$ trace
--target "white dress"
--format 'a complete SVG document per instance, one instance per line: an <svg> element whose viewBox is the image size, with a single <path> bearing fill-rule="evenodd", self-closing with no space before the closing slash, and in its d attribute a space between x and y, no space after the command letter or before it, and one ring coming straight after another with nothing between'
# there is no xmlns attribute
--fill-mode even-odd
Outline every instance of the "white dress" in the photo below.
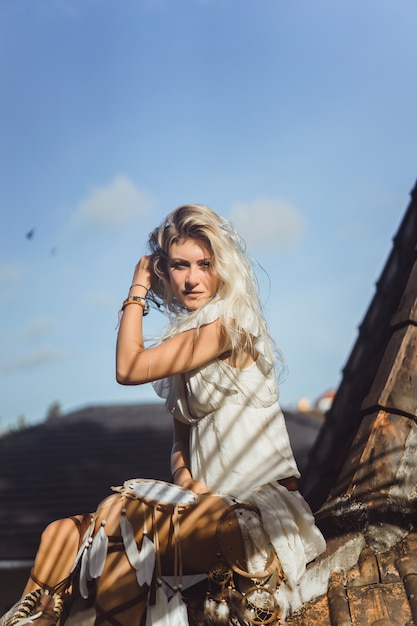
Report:
<svg viewBox="0 0 417 626"><path fill-rule="evenodd" d="M205 484L215 493L232 496L240 501L253 504L260 510L263 522L282 564L288 587L294 590L305 570L306 564L325 550L325 540L316 525L309 506L298 491L289 491L277 482L281 479L300 476L291 448L283 415L278 403L278 390L273 364L265 355L262 338L258 337L256 344L258 357L252 365L241 371L218 358L199 369L153 383L157 393L166 399L167 408L175 418L190 425L190 457L192 478ZM213 321L218 317L218 306L208 304L200 310L200 317L194 315L187 328Z"/></svg>

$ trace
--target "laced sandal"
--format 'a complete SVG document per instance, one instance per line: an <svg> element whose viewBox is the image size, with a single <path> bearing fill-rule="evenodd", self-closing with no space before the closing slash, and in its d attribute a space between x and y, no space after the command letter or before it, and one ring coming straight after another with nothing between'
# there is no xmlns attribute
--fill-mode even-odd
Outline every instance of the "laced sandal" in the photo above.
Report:
<svg viewBox="0 0 417 626"><path fill-rule="evenodd" d="M48 590L38 589L27 594L10 609L4 616L0 618L0 626L23 626L26 624L33 624L36 626L55 626L61 616L63 609L63 602L62 597L58 594L49 594Z"/></svg>

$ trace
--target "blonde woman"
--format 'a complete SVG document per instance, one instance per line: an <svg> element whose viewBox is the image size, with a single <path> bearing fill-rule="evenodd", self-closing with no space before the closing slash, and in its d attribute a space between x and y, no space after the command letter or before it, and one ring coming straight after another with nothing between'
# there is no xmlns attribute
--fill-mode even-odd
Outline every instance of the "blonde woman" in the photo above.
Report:
<svg viewBox="0 0 417 626"><path fill-rule="evenodd" d="M279 406L274 361L276 351L261 312L256 280L242 241L229 222L204 205L185 205L171 212L160 226L149 235L149 251L136 265L127 297L123 303L116 348L116 378L121 385L138 385L151 382L173 416L174 440L171 457L172 480L179 486L200 495L200 504L193 508L181 531L182 556L185 570L207 572L216 559L215 530L209 538L195 535L199 520L209 515L214 528L231 499L250 505L260 513L263 526L281 563L285 580L277 591L282 614L298 604L297 587L308 563L324 550L325 543L308 506L297 490L297 479L300 475L293 456L282 412ZM147 590L140 590L132 567L123 551L110 551L97 584L97 604L101 624L112 623L109 614L117 606L118 624L139 625L148 599ZM53 523L45 531L26 592L41 586L53 588L68 575L80 542L75 524L87 527L91 515ZM145 347L144 328L151 299L167 313L169 322L159 341L150 347ZM120 506L113 506L116 495L106 500L106 533L112 537L119 532ZM138 501L129 501L129 516L134 520L136 543L140 545L143 521ZM163 531L161 524L159 540L164 551L170 529ZM104 512L96 518L96 528L104 518ZM57 555L63 543L66 551ZM167 570L170 561L167 548ZM237 553L243 547L236 544Z"/></svg>

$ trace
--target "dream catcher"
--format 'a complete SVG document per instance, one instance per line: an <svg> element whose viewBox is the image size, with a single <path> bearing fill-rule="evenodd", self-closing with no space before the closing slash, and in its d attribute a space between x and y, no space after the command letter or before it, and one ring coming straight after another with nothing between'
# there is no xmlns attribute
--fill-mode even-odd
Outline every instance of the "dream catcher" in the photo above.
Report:
<svg viewBox="0 0 417 626"><path fill-rule="evenodd" d="M279 560L267 534L264 529L258 512L248 505L236 504L227 509L219 521L217 529L217 538L222 558L209 574L209 589L205 603L204 615L207 625L248 625L259 626L280 624L280 608L276 600L275 593L284 577ZM227 540L228 530L235 520L238 521L245 551L245 560L238 560Z"/></svg>

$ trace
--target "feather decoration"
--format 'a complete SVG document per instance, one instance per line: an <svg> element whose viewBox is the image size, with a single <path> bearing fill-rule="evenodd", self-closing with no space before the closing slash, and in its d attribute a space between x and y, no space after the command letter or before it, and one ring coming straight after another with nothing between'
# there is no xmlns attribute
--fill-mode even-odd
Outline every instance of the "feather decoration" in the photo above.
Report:
<svg viewBox="0 0 417 626"><path fill-rule="evenodd" d="M90 525L90 526L86 531L84 535L83 540L77 554L73 565L71 569L71 573L73 573L77 566L84 552L84 551L90 542L90 537L92 525Z"/></svg>
<svg viewBox="0 0 417 626"><path fill-rule="evenodd" d="M168 606L169 614L169 624L172 626L189 626L188 615L187 609L185 604L182 598L181 592L176 591L173 596L169 602Z"/></svg>
<svg viewBox="0 0 417 626"><path fill-rule="evenodd" d="M155 565L156 556L156 552L154 544L147 534L143 534L141 549L139 555L139 568L137 571L137 581L140 586L146 584L150 586L152 582Z"/></svg>
<svg viewBox="0 0 417 626"><path fill-rule="evenodd" d="M217 605L214 599L208 596L207 596L205 600L204 607L204 616L208 624L209 623L213 623L214 617L215 619L216 613Z"/></svg>
<svg viewBox="0 0 417 626"><path fill-rule="evenodd" d="M107 556L108 542L108 538L105 532L104 527L107 520L103 520L99 530L94 537L90 548L89 563L89 574L92 579L98 578L102 574Z"/></svg>
<svg viewBox="0 0 417 626"><path fill-rule="evenodd" d="M42 610L34 615L24 618L15 623L15 626L23 626L27 624L33 624L33 620L38 618L42 616L43 612Z"/></svg>
<svg viewBox="0 0 417 626"><path fill-rule="evenodd" d="M148 605L147 609L146 620L145 626L170 626L169 616L168 601L167 597L159 583L156 589L156 603L153 605Z"/></svg>
<svg viewBox="0 0 417 626"><path fill-rule="evenodd" d="M87 599L89 594L87 582L88 580L88 566L89 550L85 549L81 559L81 565L79 579L79 584L80 594L82 598Z"/></svg>
<svg viewBox="0 0 417 626"><path fill-rule="evenodd" d="M226 601L223 600L218 604L216 614L217 612L217 616L219 623L227 625L229 622L230 611Z"/></svg>
<svg viewBox="0 0 417 626"><path fill-rule="evenodd" d="M126 516L126 510L122 509L122 515L120 521L120 525L121 533L126 554L130 563L135 570L138 570L140 566L139 552L137 548L136 540L134 534L133 528L130 522Z"/></svg>
<svg viewBox="0 0 417 626"><path fill-rule="evenodd" d="M145 584L151 585L155 565L156 553L154 545L145 532L143 535L142 544L140 553L137 546L133 528L130 522L127 518L125 510L123 510L120 522L121 533L126 554L131 565L135 569L138 583L141 587Z"/></svg>

